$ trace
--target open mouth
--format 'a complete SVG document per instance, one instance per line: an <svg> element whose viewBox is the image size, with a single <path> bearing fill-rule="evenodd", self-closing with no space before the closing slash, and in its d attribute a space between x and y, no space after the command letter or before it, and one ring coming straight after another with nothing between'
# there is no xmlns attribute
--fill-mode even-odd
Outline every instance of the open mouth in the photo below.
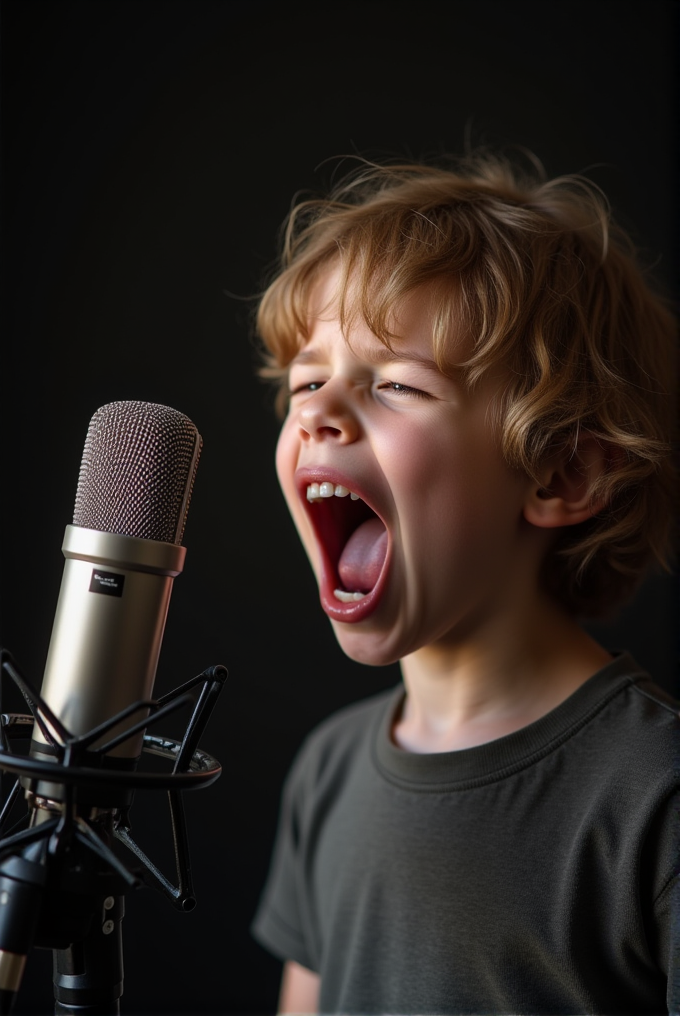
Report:
<svg viewBox="0 0 680 1016"><path fill-rule="evenodd" d="M388 551L388 533L383 521L364 499L341 483L319 477L305 484L303 492L307 502L308 514L316 534L322 553L321 599L323 607L330 616L345 620L358 620L374 608Z"/></svg>

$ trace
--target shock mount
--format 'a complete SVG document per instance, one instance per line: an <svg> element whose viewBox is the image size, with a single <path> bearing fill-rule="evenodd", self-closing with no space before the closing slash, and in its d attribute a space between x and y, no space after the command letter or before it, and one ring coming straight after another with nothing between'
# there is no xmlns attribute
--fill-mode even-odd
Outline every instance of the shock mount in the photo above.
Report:
<svg viewBox="0 0 680 1016"><path fill-rule="evenodd" d="M95 728L78 736L72 735L18 669L10 653L0 648L1 674L7 674L21 692L31 714L0 712L0 770L16 777L0 813L0 1015L10 1014L19 989L27 956L33 947L53 950L54 1014L118 1016L123 988L122 924L126 893L145 885L161 892L178 911L191 911L195 904L183 792L211 786L221 774L221 763L199 748L199 742L228 674L224 665L212 666L160 698L135 702ZM130 812L136 790L166 791L168 799L175 865L175 883L169 879L132 838ZM147 729L184 706L194 706L181 740L150 734ZM115 747L144 730L142 756L132 763L108 755ZM14 752L12 742L30 737L35 724L46 741L30 754ZM138 713L143 717L108 741L107 733ZM22 790L27 802L26 813L10 827L10 817L16 813ZM145 756L154 756L165 771L156 772L142 765Z"/></svg>

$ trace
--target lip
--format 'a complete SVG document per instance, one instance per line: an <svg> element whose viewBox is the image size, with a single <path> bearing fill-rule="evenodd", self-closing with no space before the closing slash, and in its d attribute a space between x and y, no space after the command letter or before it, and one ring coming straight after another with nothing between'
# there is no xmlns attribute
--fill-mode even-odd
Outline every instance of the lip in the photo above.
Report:
<svg viewBox="0 0 680 1016"><path fill-rule="evenodd" d="M356 479L332 467L318 465L299 468L294 475L298 493L315 535L321 558L321 573L319 585L320 601L323 610L331 620L347 623L359 623L375 611L384 593L390 565L391 547L390 529L382 512L377 509L375 492L369 489ZM356 494L382 522L388 534L388 544L386 556L378 579L373 589L360 600L343 603L334 596L334 590L341 585L335 563L331 558L327 548L327 541L323 539L319 527L319 515L315 516L314 505L307 501L306 491L309 483L325 481L348 488Z"/></svg>

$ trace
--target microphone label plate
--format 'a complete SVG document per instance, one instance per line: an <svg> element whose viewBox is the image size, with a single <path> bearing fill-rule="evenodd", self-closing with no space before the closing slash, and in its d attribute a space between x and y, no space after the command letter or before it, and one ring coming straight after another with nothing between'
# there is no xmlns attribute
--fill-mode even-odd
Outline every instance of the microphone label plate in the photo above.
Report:
<svg viewBox="0 0 680 1016"><path fill-rule="evenodd" d="M89 591L102 594L120 597L122 596L125 577L124 575L94 568L92 574Z"/></svg>

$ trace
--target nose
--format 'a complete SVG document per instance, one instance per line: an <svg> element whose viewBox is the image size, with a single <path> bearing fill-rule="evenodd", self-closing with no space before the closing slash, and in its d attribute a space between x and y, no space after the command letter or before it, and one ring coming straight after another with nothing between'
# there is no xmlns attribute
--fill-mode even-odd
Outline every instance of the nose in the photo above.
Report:
<svg viewBox="0 0 680 1016"><path fill-rule="evenodd" d="M298 419L302 439L306 441L316 441L333 440L345 445L356 440L360 432L360 423L352 406L346 386L340 379L332 379L306 399L299 412Z"/></svg>

